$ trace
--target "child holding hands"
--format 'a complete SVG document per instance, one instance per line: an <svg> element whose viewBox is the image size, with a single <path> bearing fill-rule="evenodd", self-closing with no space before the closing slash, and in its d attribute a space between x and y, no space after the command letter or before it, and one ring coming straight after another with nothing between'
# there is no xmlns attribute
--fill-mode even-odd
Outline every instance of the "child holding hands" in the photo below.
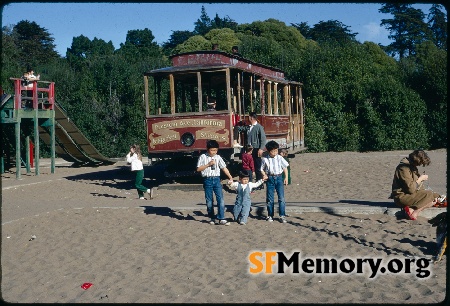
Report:
<svg viewBox="0 0 450 306"><path fill-rule="evenodd" d="M210 224L230 225L230 223L226 220L224 215L225 211L225 207L222 187L220 179L220 169L226 174L231 183L233 179L227 168L225 163L221 156L217 154L219 147L217 140L207 140L207 152L199 156L197 164L197 171L200 172L203 178L203 184L205 195L205 199L207 207L207 212L210 219ZM218 208L218 212L217 217L214 213L213 202L213 193L215 194Z"/></svg>
<svg viewBox="0 0 450 306"><path fill-rule="evenodd" d="M239 182L231 182L230 187L231 189L235 189L237 193L235 204L233 211L234 220L241 225L246 225L250 210L251 205L251 201L250 194L252 189L259 187L263 183L263 179L262 179L255 183L250 182L248 172L241 171L239 174Z"/></svg>

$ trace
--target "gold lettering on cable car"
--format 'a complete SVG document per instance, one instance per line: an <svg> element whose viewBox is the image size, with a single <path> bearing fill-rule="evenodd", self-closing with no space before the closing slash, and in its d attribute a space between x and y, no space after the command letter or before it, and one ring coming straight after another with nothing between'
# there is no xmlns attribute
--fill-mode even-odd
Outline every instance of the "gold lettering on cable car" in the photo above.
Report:
<svg viewBox="0 0 450 306"><path fill-rule="evenodd" d="M152 129L152 133L149 134L149 139L150 147L154 149L156 145L161 145L173 141L180 140L180 133L174 129L187 128L194 128L198 127L203 128L196 131L195 134L196 139L214 139L220 142L224 142L225 145L228 144L229 136L229 130L224 130L225 126L225 120L215 119L193 119L185 118L187 119L182 119L167 121L162 121L151 125ZM223 133L218 133L219 131L223 131Z"/></svg>

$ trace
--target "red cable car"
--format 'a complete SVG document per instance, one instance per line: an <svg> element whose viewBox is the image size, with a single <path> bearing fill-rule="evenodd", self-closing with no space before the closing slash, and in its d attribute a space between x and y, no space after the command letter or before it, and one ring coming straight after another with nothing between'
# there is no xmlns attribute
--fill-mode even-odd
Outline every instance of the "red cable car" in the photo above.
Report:
<svg viewBox="0 0 450 306"><path fill-rule="evenodd" d="M239 162L241 148L236 143L243 147L246 143L246 136L243 130L235 138L234 127L238 121L242 125L249 125L248 114L254 110L258 115L258 120L264 127L267 139L276 141L291 154L304 150L304 101L302 97L302 84L284 79L284 72L276 68L253 62L245 58L220 51L196 51L171 56L172 66L154 70L144 73L147 134L149 159L178 159L178 175L172 170L172 177L195 174L195 166L189 170L180 170L185 161L191 159L196 160L201 153L206 150L206 142L210 139L216 139L220 146L219 154L229 163ZM215 109L207 108L215 102Z"/></svg>

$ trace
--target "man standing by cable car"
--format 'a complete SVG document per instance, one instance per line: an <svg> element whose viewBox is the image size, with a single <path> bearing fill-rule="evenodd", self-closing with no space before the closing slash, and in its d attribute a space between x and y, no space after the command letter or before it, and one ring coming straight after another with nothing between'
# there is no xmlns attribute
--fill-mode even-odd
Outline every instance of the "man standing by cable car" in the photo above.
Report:
<svg viewBox="0 0 450 306"><path fill-rule="evenodd" d="M252 145L253 149L252 156L253 156L256 173L256 181L262 179L262 175L260 170L262 162L261 158L263 153L263 148L265 148L266 142L266 137L264 129L261 124L258 123L257 118L256 112L250 112L249 119L251 124L247 134L247 143ZM259 187L259 189L263 189L264 184Z"/></svg>

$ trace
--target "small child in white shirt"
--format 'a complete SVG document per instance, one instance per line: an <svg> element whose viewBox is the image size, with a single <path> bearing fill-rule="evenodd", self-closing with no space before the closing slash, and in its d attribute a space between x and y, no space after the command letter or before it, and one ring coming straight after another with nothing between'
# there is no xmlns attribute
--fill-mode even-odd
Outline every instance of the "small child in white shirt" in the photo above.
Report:
<svg viewBox="0 0 450 306"><path fill-rule="evenodd" d="M251 201L250 194L252 189L259 187L263 182L263 178L255 183L249 181L249 174L245 171L241 171L239 174L239 182L232 182L229 187L236 190L237 194L235 204L233 210L234 221L238 222L241 225L246 225L251 206Z"/></svg>

